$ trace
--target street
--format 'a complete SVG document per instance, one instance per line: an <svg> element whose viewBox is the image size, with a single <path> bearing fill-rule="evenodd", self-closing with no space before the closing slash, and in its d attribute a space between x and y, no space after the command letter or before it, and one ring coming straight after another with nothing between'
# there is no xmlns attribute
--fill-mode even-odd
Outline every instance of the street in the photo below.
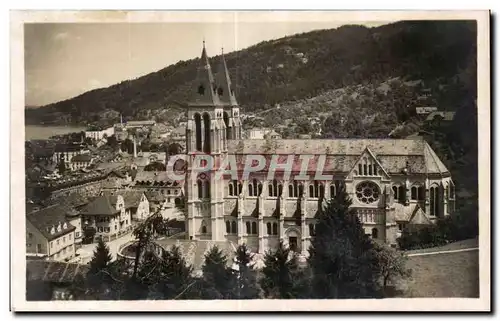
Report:
<svg viewBox="0 0 500 321"><path fill-rule="evenodd" d="M134 238L132 231L124 235L117 239L106 243L109 248L113 260L116 260L119 247L124 244L135 239ZM92 258L97 242L92 244L84 244L81 248L77 250L77 254L79 254L82 260L81 263L85 264L89 262Z"/></svg>

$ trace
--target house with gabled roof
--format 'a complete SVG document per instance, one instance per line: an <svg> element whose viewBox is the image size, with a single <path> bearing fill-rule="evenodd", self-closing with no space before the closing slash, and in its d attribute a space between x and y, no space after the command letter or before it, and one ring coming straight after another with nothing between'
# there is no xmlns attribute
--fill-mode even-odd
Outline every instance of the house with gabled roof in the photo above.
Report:
<svg viewBox="0 0 500 321"><path fill-rule="evenodd" d="M59 261L67 261L72 259L76 256L75 247L75 229L77 228L69 223L67 216L71 214L72 210L66 206L61 204L56 204L26 214L26 248L27 256L54 260Z"/></svg>
<svg viewBox="0 0 500 321"><path fill-rule="evenodd" d="M114 195L104 194L97 197L83 208L80 213L82 220L84 229L92 229L95 231L94 240L102 237L106 242L117 238L128 232L132 229L132 222L130 212L126 210L124 199L122 195Z"/></svg>

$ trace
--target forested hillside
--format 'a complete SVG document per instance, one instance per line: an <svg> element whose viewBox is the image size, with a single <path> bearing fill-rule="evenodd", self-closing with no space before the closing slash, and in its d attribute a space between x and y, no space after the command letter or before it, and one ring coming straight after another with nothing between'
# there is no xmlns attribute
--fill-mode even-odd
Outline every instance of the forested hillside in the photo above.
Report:
<svg viewBox="0 0 500 321"><path fill-rule="evenodd" d="M424 79L430 86L438 81L458 76L475 58L475 22L455 21L414 21L396 23L375 28L368 28L361 26L344 26L337 29L323 30L300 34L276 40L263 42L243 50L225 55L235 85L239 101L246 113L267 108L277 103L315 97L322 92L351 85L381 82L394 77L403 77L407 79ZM91 91L74 98L39 108L26 110L26 123L70 123L81 124L95 122L111 123L118 120L120 112L127 118L156 118L160 120L170 120L173 116L177 116L194 85L197 64L194 60L183 61L134 80L127 80L110 87ZM446 99L447 108L454 108L461 97L451 93ZM212 57L212 63L216 64L218 57Z"/></svg>

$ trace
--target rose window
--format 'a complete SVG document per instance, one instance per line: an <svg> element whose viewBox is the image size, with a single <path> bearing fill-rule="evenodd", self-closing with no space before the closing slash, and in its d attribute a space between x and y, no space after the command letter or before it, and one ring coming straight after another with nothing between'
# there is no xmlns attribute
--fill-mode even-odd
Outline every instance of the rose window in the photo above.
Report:
<svg viewBox="0 0 500 321"><path fill-rule="evenodd" d="M362 202L366 204L369 204L375 202L379 199L380 193L379 187L374 183L372 182L363 182L359 184L358 184L356 188L356 195L358 199Z"/></svg>

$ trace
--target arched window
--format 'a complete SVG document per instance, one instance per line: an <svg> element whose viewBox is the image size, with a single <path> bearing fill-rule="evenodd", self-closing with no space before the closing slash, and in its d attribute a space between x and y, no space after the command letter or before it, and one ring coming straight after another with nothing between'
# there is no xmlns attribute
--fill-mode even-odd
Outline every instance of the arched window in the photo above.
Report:
<svg viewBox="0 0 500 321"><path fill-rule="evenodd" d="M398 187L396 186L392 186L393 196L394 194L394 200L398 200Z"/></svg>
<svg viewBox="0 0 500 321"><path fill-rule="evenodd" d="M367 166L365 163L363 166L363 175L367 175Z"/></svg>
<svg viewBox="0 0 500 321"><path fill-rule="evenodd" d="M324 188L323 184L319 183L318 181L314 181L314 183L309 186L309 197L314 198L324 197Z"/></svg>
<svg viewBox="0 0 500 321"><path fill-rule="evenodd" d="M251 234L251 227L250 222L246 222L246 232L247 234Z"/></svg>
<svg viewBox="0 0 500 321"><path fill-rule="evenodd" d="M226 233L228 234L232 233L231 232L230 222L228 221L224 222L226 223Z"/></svg>
<svg viewBox="0 0 500 321"><path fill-rule="evenodd" d="M203 182L201 180L197 180L198 196L199 199L202 199L203 197Z"/></svg>
<svg viewBox="0 0 500 321"><path fill-rule="evenodd" d="M404 202L406 198L406 194L404 186L399 186L398 189L398 201L400 202Z"/></svg>
<svg viewBox="0 0 500 321"><path fill-rule="evenodd" d="M204 191L204 197L207 198L211 198L210 182L206 181L204 183L203 181Z"/></svg>
<svg viewBox="0 0 500 321"><path fill-rule="evenodd" d="M363 174L362 165L363 164L358 164L358 174L361 175Z"/></svg>
<svg viewBox="0 0 500 321"><path fill-rule="evenodd" d="M453 183L453 182L450 181L449 190L449 195L450 199L455 199L455 187Z"/></svg>
<svg viewBox="0 0 500 321"><path fill-rule="evenodd" d="M411 200L417 200L418 198L418 187L416 186L412 186L411 189Z"/></svg>
<svg viewBox="0 0 500 321"><path fill-rule="evenodd" d="M440 201L439 192L439 188L437 187L431 187L430 190L430 215L433 216L440 216L439 209Z"/></svg>
<svg viewBox="0 0 500 321"><path fill-rule="evenodd" d="M309 197L311 198L316 197L313 195L315 195L314 191L314 187L315 186L311 185L309 187Z"/></svg>
<svg viewBox="0 0 500 321"><path fill-rule="evenodd" d="M274 179L271 184L268 185L269 192L269 196L272 197L277 197L281 195L282 191L282 185L278 183L276 179Z"/></svg>
<svg viewBox="0 0 500 321"><path fill-rule="evenodd" d="M223 95L223 88L219 87L218 90L218 95L221 96Z"/></svg>
<svg viewBox="0 0 500 321"><path fill-rule="evenodd" d="M194 116L195 128L195 147L197 151L201 151L202 149L202 125L201 118L200 114L196 113Z"/></svg>
<svg viewBox="0 0 500 321"><path fill-rule="evenodd" d="M253 180L249 185L249 196L260 196L260 195L262 191L262 184L257 182L256 178L255 180L254 178Z"/></svg>
<svg viewBox="0 0 500 321"><path fill-rule="evenodd" d="M229 121L229 117L227 112L224 112L223 114L223 118L226 129L226 139L232 139L232 128L230 126Z"/></svg>
<svg viewBox="0 0 500 321"><path fill-rule="evenodd" d="M419 188L418 186L418 200L425 200L426 195L425 194L425 188L424 186L420 186Z"/></svg>
<svg viewBox="0 0 500 321"><path fill-rule="evenodd" d="M377 171L378 169L376 164L374 164L372 165L373 169L373 175L378 175Z"/></svg>
<svg viewBox="0 0 500 321"><path fill-rule="evenodd" d="M372 169L372 165L368 165L368 173L370 176L373 175Z"/></svg>
<svg viewBox="0 0 500 321"><path fill-rule="evenodd" d="M252 234L256 235L257 234L258 234L257 230L257 226L256 222L252 222Z"/></svg>
<svg viewBox="0 0 500 321"><path fill-rule="evenodd" d="M206 222L204 221L202 221L201 226L201 232L202 234L206 234L207 232Z"/></svg>
<svg viewBox="0 0 500 321"><path fill-rule="evenodd" d="M278 235L278 225L277 223L273 223L273 235Z"/></svg>
<svg viewBox="0 0 500 321"><path fill-rule="evenodd" d="M239 183L235 180L229 182L229 196L237 196L241 193L242 187L241 183Z"/></svg>
<svg viewBox="0 0 500 321"><path fill-rule="evenodd" d="M204 137L204 143L203 150L206 154L211 152L211 123L210 116L208 113L204 113L203 116Z"/></svg>
<svg viewBox="0 0 500 321"><path fill-rule="evenodd" d="M272 234L272 227L270 222L268 222L267 225L267 234L270 235Z"/></svg>
<svg viewBox="0 0 500 321"><path fill-rule="evenodd" d="M335 183L331 183L330 188L330 197L332 198L336 196L336 188Z"/></svg>
<svg viewBox="0 0 500 321"><path fill-rule="evenodd" d="M372 238L377 239L378 237L378 230L377 228L373 228L372 231Z"/></svg>
<svg viewBox="0 0 500 321"><path fill-rule="evenodd" d="M235 195L232 182L230 182L228 187L229 189L229 196L235 196Z"/></svg>
<svg viewBox="0 0 500 321"><path fill-rule="evenodd" d="M232 221L231 224L231 231L233 234L237 234L237 225L235 221Z"/></svg>

